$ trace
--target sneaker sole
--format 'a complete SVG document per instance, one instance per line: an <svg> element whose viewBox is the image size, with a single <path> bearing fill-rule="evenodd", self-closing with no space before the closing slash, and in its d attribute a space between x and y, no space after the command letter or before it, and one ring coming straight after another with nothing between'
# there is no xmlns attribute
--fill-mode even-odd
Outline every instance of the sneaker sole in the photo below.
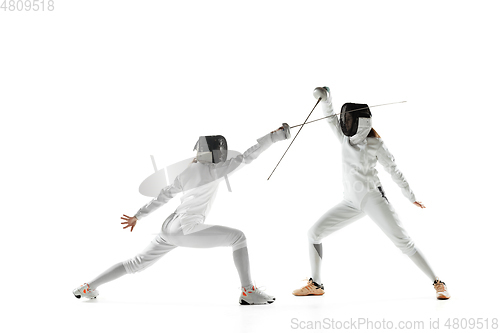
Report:
<svg viewBox="0 0 500 333"><path fill-rule="evenodd" d="M82 298L82 295L77 294L73 293L74 296L78 299ZM96 299L97 296L93 297L88 299Z"/></svg>
<svg viewBox="0 0 500 333"><path fill-rule="evenodd" d="M272 301L267 301L267 303L248 303L248 302L244 300L240 300L240 305L265 305L270 304L274 302L274 300Z"/></svg>
<svg viewBox="0 0 500 333"><path fill-rule="evenodd" d="M319 293L315 294L317 293L301 294L296 294L292 292L293 295L296 296L322 296L326 293L323 291L323 293Z"/></svg>

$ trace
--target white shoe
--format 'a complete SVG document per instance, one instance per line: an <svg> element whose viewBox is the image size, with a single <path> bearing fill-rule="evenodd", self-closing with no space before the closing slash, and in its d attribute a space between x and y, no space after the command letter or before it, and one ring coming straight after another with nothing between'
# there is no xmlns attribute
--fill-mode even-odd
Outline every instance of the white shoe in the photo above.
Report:
<svg viewBox="0 0 500 333"><path fill-rule="evenodd" d="M275 301L275 297L269 295L265 293L261 290L252 285L251 289L242 288L242 290L239 301L240 305L257 305L270 304Z"/></svg>
<svg viewBox="0 0 500 333"><path fill-rule="evenodd" d="M88 284L86 283L84 283L84 284L77 288L73 290L73 293L75 297L79 299L82 297L90 299L92 299L96 298L99 294L100 293L96 290L91 290Z"/></svg>

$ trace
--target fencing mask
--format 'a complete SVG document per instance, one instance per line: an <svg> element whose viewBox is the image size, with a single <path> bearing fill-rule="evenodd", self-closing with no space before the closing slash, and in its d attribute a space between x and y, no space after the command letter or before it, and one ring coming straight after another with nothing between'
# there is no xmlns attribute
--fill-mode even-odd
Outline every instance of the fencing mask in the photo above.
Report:
<svg viewBox="0 0 500 333"><path fill-rule="evenodd" d="M341 109L340 119L340 123L342 131L346 136L350 137L350 142L353 144L357 144L364 140L368 135L372 127L371 114L369 107L365 104L345 103Z"/></svg>
<svg viewBox="0 0 500 333"><path fill-rule="evenodd" d="M223 136L219 135L213 136L200 136L198 141L195 146L193 150L197 150L197 160L203 162L215 163L224 162L227 160L228 150L227 141Z"/></svg>

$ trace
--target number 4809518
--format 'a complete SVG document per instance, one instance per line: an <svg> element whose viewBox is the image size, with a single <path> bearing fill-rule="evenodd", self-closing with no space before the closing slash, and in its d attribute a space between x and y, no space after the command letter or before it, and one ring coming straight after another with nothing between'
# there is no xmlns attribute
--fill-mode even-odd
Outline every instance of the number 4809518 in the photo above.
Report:
<svg viewBox="0 0 500 333"><path fill-rule="evenodd" d="M4 0L0 6L0 9L3 9L5 11L47 11L54 11L54 0L44 1L46 0Z"/></svg>

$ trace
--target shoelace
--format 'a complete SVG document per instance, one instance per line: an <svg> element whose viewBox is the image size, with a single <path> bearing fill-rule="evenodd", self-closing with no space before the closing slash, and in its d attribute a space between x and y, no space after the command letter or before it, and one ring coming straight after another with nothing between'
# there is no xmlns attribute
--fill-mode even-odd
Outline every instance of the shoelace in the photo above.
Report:
<svg viewBox="0 0 500 333"><path fill-rule="evenodd" d="M258 287L260 288L255 287L255 285L254 284L252 289L241 288L244 296L247 296L248 293L255 293L267 298L272 297L264 292L265 289L261 289L264 287Z"/></svg>
<svg viewBox="0 0 500 333"><path fill-rule="evenodd" d="M307 281L307 285L302 288L302 289L311 290L312 290L314 286L315 287L313 282L310 278L307 278L302 280L303 281Z"/></svg>
<svg viewBox="0 0 500 333"><path fill-rule="evenodd" d="M434 284L434 287L437 292L444 292L446 291L444 282L443 282L438 279L437 279Z"/></svg>
<svg viewBox="0 0 500 333"><path fill-rule="evenodd" d="M252 285L253 287L253 289L249 289L247 290L253 292L259 290L261 292L265 291L266 289L266 287L264 286L256 287L256 282L254 281ZM246 290L246 289L242 287L242 288Z"/></svg>
<svg viewBox="0 0 500 333"><path fill-rule="evenodd" d="M262 296L267 297L271 297L265 293L263 292L265 291L258 289L260 288L255 288L253 292L254 292Z"/></svg>
<svg viewBox="0 0 500 333"><path fill-rule="evenodd" d="M266 288L265 286L256 287L256 283L254 281L253 286L254 290L253 291L261 295L268 297L268 296L270 296L265 293L263 292L267 289Z"/></svg>

